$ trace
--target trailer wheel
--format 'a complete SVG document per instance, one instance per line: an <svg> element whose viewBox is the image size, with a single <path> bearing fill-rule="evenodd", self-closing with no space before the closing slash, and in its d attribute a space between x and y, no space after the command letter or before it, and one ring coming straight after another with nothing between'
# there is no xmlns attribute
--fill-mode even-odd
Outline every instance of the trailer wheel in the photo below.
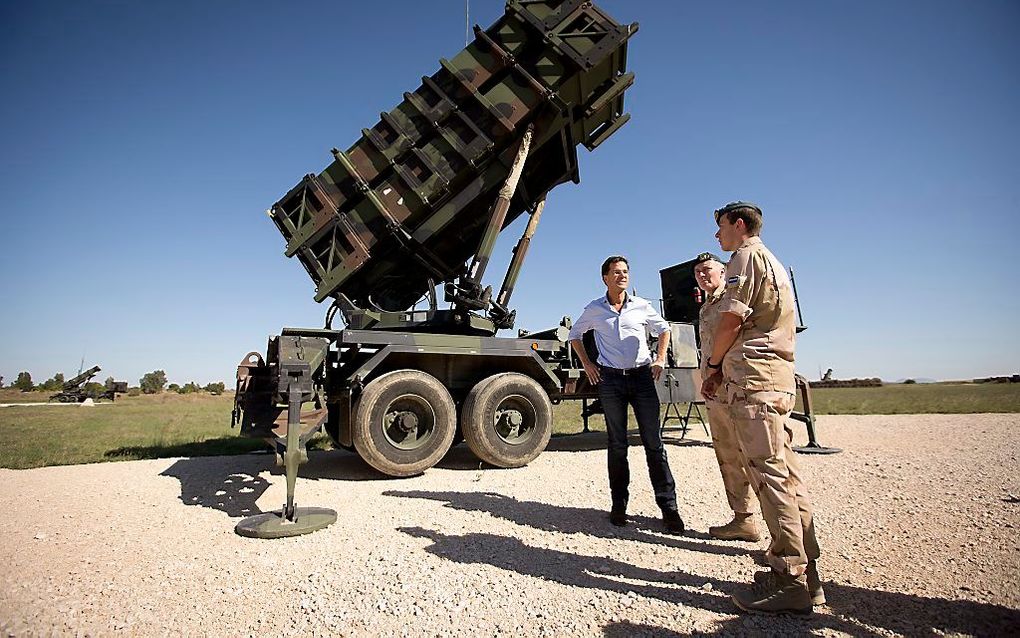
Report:
<svg viewBox="0 0 1020 638"><path fill-rule="evenodd" d="M436 464L451 447L456 427L456 409L451 396L444 386L433 376L417 370L399 370L380 376L366 386L357 404L352 434L354 446L359 455L372 467L387 475L401 477L419 474Z"/></svg>
<svg viewBox="0 0 1020 638"><path fill-rule="evenodd" d="M508 468L524 466L538 456L548 445L552 428L552 407L548 395L536 381L520 373L503 373L484 379L471 390L463 406L461 428L468 446L478 458L494 466Z"/></svg>

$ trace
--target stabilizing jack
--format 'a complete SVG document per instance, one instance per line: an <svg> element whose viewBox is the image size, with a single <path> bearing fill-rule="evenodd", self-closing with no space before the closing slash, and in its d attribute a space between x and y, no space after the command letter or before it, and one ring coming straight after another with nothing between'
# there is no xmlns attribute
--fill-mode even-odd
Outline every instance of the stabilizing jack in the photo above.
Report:
<svg viewBox="0 0 1020 638"><path fill-rule="evenodd" d="M805 446L799 446L791 448L796 452L804 454L832 454L839 453L843 450L839 448L822 446L816 439L815 426L815 421L811 402L810 385L806 378L798 374L794 376L801 393L802 401L804 409L804 413L792 412L790 418L801 421L807 426L808 442Z"/></svg>
<svg viewBox="0 0 1020 638"><path fill-rule="evenodd" d="M307 460L307 454L300 440L300 417L302 402L302 384L300 378L291 378L288 388L288 408L286 448L283 454L287 485L287 500L282 509L245 518L235 526L235 532L243 536L257 538L280 538L306 534L326 527L336 521L338 515L334 510L318 507L296 507L294 497L298 466Z"/></svg>

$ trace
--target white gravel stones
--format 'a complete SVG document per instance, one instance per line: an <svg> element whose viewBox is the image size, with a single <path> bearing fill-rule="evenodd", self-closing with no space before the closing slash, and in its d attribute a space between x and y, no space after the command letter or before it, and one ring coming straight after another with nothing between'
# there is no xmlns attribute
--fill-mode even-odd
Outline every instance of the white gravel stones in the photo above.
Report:
<svg viewBox="0 0 1020 638"><path fill-rule="evenodd" d="M842 455L798 457L813 493L824 554L821 570L829 602L808 619L739 616L728 595L752 579L755 553L766 545L712 541L705 530L729 518L713 453L703 439L667 447L689 535L679 538L662 534L640 446L631 448L632 525L615 529L606 520L605 452L600 434L553 439L550 449L525 469L477 471L477 462L462 445L426 475L409 479L386 479L345 452L313 453L297 485L297 504L336 508L341 517L333 526L307 536L270 541L241 538L231 531L241 516L278 508L285 498L284 480L269 455L157 460L0 472L0 561L0 629L7 635L61 635L542 636L672 636L692 633L861 635L931 634L1000 635L1020 632L1020 472L1020 415L822 416L818 430L824 443L844 448Z"/></svg>

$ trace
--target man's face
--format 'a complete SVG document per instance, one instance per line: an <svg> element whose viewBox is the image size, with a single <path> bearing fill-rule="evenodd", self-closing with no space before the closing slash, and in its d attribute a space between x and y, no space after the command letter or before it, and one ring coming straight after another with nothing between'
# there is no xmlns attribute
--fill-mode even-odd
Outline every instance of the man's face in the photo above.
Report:
<svg viewBox="0 0 1020 638"><path fill-rule="evenodd" d="M603 277L605 283L608 288L626 289L629 284L629 271L628 264L622 261L618 261L610 264L608 271Z"/></svg>
<svg viewBox="0 0 1020 638"><path fill-rule="evenodd" d="M722 250L729 251L735 251L740 247L742 240L745 228L743 220L737 219L735 223L730 223L726 215L722 214L718 221L719 229L715 235L719 242Z"/></svg>
<svg viewBox="0 0 1020 638"><path fill-rule="evenodd" d="M697 264L694 269L694 274L697 285L704 291L708 293L714 293L722 284L725 266L711 258L710 260Z"/></svg>

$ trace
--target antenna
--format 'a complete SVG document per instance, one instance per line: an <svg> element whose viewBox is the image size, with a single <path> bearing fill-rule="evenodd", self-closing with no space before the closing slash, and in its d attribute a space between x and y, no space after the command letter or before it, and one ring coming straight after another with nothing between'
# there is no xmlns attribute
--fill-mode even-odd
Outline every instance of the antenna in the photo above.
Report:
<svg viewBox="0 0 1020 638"><path fill-rule="evenodd" d="M465 47L470 43L470 30L469 7L469 0L465 0Z"/></svg>
<svg viewBox="0 0 1020 638"><path fill-rule="evenodd" d="M802 315L794 277L794 272L792 266L789 269L789 276L795 301L799 325L803 329L804 324Z"/></svg>

